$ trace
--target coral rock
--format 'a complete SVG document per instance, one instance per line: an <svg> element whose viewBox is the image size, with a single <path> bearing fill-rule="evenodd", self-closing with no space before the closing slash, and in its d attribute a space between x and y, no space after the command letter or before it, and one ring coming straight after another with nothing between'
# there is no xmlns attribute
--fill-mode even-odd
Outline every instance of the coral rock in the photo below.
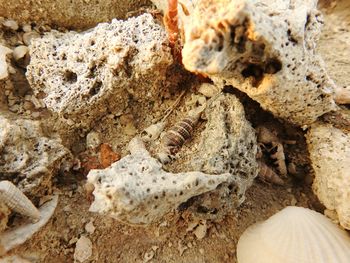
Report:
<svg viewBox="0 0 350 263"><path fill-rule="evenodd" d="M235 96L230 94L223 94L209 101L205 114L208 120L205 129L201 134L201 138L196 151L191 154L191 161L189 165L191 170L198 170L210 174L216 174L231 173L233 180L229 183L220 186L220 190L213 193L204 194L200 197L197 205L194 204L191 206L197 210L216 211L215 217L228 213L230 207L236 208L245 200L245 192L251 185L258 172L258 164L256 160L257 146L255 131L245 117L243 106Z"/></svg>
<svg viewBox="0 0 350 263"><path fill-rule="evenodd" d="M137 101L144 100L151 101L157 97L164 81L167 68L173 61L165 32L148 13L137 17L122 21L114 20L110 23L102 23L92 30L81 33L71 32L66 33L52 32L41 39L33 40L30 47L31 60L27 73L27 77L31 86L36 94L46 94L44 101L48 108L62 116L81 122L95 121L107 113L121 112L127 107L130 97Z"/></svg>
<svg viewBox="0 0 350 263"><path fill-rule="evenodd" d="M341 225L345 228L350 230L350 174L349 170L350 158L350 134L342 131L327 124L315 123L307 133L307 141L313 168L315 172L315 177L313 185L313 189L319 199L329 210L336 211Z"/></svg>
<svg viewBox="0 0 350 263"><path fill-rule="evenodd" d="M266 1L228 0L222 1L202 0L197 3L195 8L184 28L185 32L185 43L182 53L184 66L191 71L206 74L215 82L233 86L248 94L251 98L257 101L265 109L271 111L274 115L299 125L309 125L324 113L337 109L333 98L335 85L326 73L323 61L315 52L315 46L323 23L321 14L316 10L316 1L312 0L306 1L299 0L293 1Z"/></svg>
<svg viewBox="0 0 350 263"><path fill-rule="evenodd" d="M95 198L89 211L107 214L123 222L131 224L144 225L158 221L163 216L183 203L192 197L216 189L219 184L227 182L229 183L234 179L229 173L214 175L205 174L201 172L195 172L179 173L175 174L164 171L160 162L150 156L140 139L134 138L130 143L130 148L131 154L123 158L109 167L103 170L91 170L88 176L88 182L94 184L95 189L93 193Z"/></svg>
<svg viewBox="0 0 350 263"><path fill-rule="evenodd" d="M67 163L65 162L70 159L71 155L68 149L62 146L59 139L50 138L45 135L38 121L27 120L23 119L17 119L13 120L0 115L0 169L1 179L7 179L11 181L16 181L16 186L25 193L31 196L36 195L37 192L46 192L51 185L51 176L62 167L60 166Z"/></svg>

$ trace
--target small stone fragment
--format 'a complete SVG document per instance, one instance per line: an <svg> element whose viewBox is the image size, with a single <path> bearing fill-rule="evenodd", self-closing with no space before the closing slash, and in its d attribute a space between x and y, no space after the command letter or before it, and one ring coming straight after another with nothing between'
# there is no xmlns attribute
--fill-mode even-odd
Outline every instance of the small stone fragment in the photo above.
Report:
<svg viewBox="0 0 350 263"><path fill-rule="evenodd" d="M206 83L202 83L198 90L199 94L200 93L206 97L210 98L219 93L220 91L220 89L216 86L212 84Z"/></svg>
<svg viewBox="0 0 350 263"><path fill-rule="evenodd" d="M198 226L197 226L193 232L197 238L197 239L201 240L202 239L206 236L208 227L207 226L206 221L201 221Z"/></svg>
<svg viewBox="0 0 350 263"><path fill-rule="evenodd" d="M29 48L27 46L21 45L22 46L17 46L13 51L13 58L17 61L25 57L28 52L29 52Z"/></svg>
<svg viewBox="0 0 350 263"><path fill-rule="evenodd" d="M93 149L98 147L101 144L100 135L98 132L92 131L91 132L87 134L86 139L86 147L89 148Z"/></svg>
<svg viewBox="0 0 350 263"><path fill-rule="evenodd" d="M12 53L12 50L4 46L0 45L0 80L4 79L8 77L8 65L6 59L6 57L7 55Z"/></svg>
<svg viewBox="0 0 350 263"><path fill-rule="evenodd" d="M74 253L74 260L78 261L79 262L84 262L90 258L92 254L92 243L90 239L84 236L81 236L77 242L76 245Z"/></svg>
<svg viewBox="0 0 350 263"><path fill-rule="evenodd" d="M34 31L30 31L32 32L27 32L23 34L23 41L26 46L32 45L31 44L32 40L38 38L42 37L40 35L40 34Z"/></svg>
<svg viewBox="0 0 350 263"><path fill-rule="evenodd" d="M91 221L85 225L85 229L87 233L92 234L93 234L95 230L95 226L94 226L92 221Z"/></svg>
<svg viewBox="0 0 350 263"><path fill-rule="evenodd" d="M17 22L13 20L9 19L7 21L6 19L3 23L3 27L4 26L14 31L18 30L19 27Z"/></svg>
<svg viewBox="0 0 350 263"><path fill-rule="evenodd" d="M25 24L22 26L22 30L25 32L29 32L33 29L32 28L30 24Z"/></svg>

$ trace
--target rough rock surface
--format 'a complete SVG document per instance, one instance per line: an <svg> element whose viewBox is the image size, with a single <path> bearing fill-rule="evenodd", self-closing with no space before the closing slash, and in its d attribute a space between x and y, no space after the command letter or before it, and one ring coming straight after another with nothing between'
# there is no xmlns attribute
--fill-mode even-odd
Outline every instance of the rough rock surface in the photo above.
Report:
<svg viewBox="0 0 350 263"><path fill-rule="evenodd" d="M313 185L313 189L321 202L325 205L327 209L335 211L338 216L340 224L346 229L350 229L350 172L349 168L350 160L350 135L339 129L335 128L328 124L317 123L312 125L307 134L308 150L309 150L313 168L315 172L315 177Z"/></svg>
<svg viewBox="0 0 350 263"><path fill-rule="evenodd" d="M21 23L26 23L35 21L37 23L45 23L57 26L62 26L67 28L82 29L92 27L101 22L107 22L114 18L124 18L127 12L136 10L141 7L150 5L149 1L145 0L121 0L117 1L109 0L101 0L97 1L87 0L63 0L59 1L51 0L30 1L22 0L7 0L5 1L1 1L0 8L0 16L9 17L14 19Z"/></svg>
<svg viewBox="0 0 350 263"><path fill-rule="evenodd" d="M11 53L12 53L12 50L4 46L0 45L0 80L4 79L8 77L8 64L7 66L6 56Z"/></svg>
<svg viewBox="0 0 350 263"><path fill-rule="evenodd" d="M186 68L191 71L206 74L216 82L234 86L247 94L259 103L265 109L271 111L274 115L299 125L308 125L315 121L319 116L336 108L333 98L334 84L327 74L322 60L315 52L315 48L323 22L321 14L316 10L316 0L270 1L271 0L260 1L232 0L218 1L203 0L198 2L185 27L185 44L182 52L183 62Z"/></svg>
<svg viewBox="0 0 350 263"><path fill-rule="evenodd" d="M39 192L43 193L49 190L51 183L51 179L54 173L66 165L66 161L70 159L71 155L69 150L62 146L59 139L47 137L42 129L39 121L7 118L0 114L0 180L10 180L25 193L30 196L34 196Z"/></svg>
<svg viewBox="0 0 350 263"><path fill-rule="evenodd" d="M104 170L91 170L88 176L88 182L93 184L95 188L93 192L95 199L90 208L90 211L107 214L125 223L143 225L155 222L162 218L165 214L176 208L181 204L193 197L215 189L222 183L230 183L235 179L228 173L215 175L205 174L201 172L191 172L174 174L164 171L160 162L151 157L141 141L136 137L130 143L130 155L128 155Z"/></svg>
<svg viewBox="0 0 350 263"><path fill-rule="evenodd" d="M0 204L0 233L4 231L7 225L8 220L8 216L9 216L11 212L7 206L2 202Z"/></svg>
<svg viewBox="0 0 350 263"><path fill-rule="evenodd" d="M244 200L246 191L251 185L258 172L258 164L256 160L257 146L255 131L246 119L243 106L235 96L230 94L222 94L209 101L205 113L207 120L205 130L202 132L200 142L195 152L191 156L190 166L192 170L197 170L209 174L217 174L230 173L233 179L230 183L221 185L217 191L200 196L190 208L194 211L211 214L215 217L217 217L228 212L230 207L237 208Z"/></svg>
<svg viewBox="0 0 350 263"><path fill-rule="evenodd" d="M77 123L88 123L92 121L98 121L101 116L110 113L121 113L127 107L130 100L138 100L151 101L160 95L167 68L172 62L171 50L167 45L167 37L164 30L148 13L135 18L131 18L126 21L113 20L110 24L106 23L100 24L92 30L82 33L69 32L65 33L54 32L47 34L44 38L33 40L31 47L31 62L27 69L27 77L35 93L46 96L43 100L49 109L68 119L71 119Z"/></svg>

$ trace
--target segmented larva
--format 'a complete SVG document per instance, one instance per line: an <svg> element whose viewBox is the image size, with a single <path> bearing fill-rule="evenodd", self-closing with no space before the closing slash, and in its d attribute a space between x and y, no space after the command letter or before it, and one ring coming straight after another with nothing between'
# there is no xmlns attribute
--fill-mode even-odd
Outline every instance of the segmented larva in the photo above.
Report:
<svg viewBox="0 0 350 263"><path fill-rule="evenodd" d="M171 153L175 153L184 143L187 140L191 137L194 127L197 122L198 118L197 116L195 117L186 117L169 129L163 138L163 143L166 148L170 150Z"/></svg>
<svg viewBox="0 0 350 263"><path fill-rule="evenodd" d="M14 184L9 181L0 181L0 201L2 201L12 210L23 215L27 216L33 220L34 221L35 221L39 220L40 216L40 212L39 211L33 204Z"/></svg>
<svg viewBox="0 0 350 263"><path fill-rule="evenodd" d="M259 172L258 176L260 180L278 185L284 185L284 181L267 165L264 163L260 161L258 161L259 167Z"/></svg>

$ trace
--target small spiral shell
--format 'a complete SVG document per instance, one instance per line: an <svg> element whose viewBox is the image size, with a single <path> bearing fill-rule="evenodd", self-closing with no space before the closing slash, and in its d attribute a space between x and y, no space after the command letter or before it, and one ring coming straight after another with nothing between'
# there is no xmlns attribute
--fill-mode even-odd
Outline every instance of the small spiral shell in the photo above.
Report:
<svg viewBox="0 0 350 263"><path fill-rule="evenodd" d="M183 145L185 141L189 139L191 137L193 130L198 118L190 117L186 117L169 129L163 138L163 140L164 146L174 153L177 149Z"/></svg>
<svg viewBox="0 0 350 263"><path fill-rule="evenodd" d="M27 216L33 220L34 221L35 221L39 220L40 216L40 212L39 211L32 203L14 184L9 181L0 181L0 201L2 201L12 210L23 215Z"/></svg>
<svg viewBox="0 0 350 263"><path fill-rule="evenodd" d="M265 182L272 183L278 185L284 185L284 181L268 166L264 163L260 161L258 161L259 165L259 172L258 176L260 180Z"/></svg>

